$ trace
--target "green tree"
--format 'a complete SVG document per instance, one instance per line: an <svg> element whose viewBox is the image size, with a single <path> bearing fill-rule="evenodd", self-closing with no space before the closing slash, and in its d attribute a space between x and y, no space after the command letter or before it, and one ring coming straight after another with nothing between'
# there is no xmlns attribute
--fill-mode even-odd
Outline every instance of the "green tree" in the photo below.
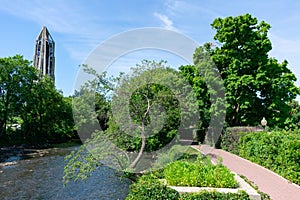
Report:
<svg viewBox="0 0 300 200"><path fill-rule="evenodd" d="M22 94L24 93L24 89L30 84L32 79L36 78L34 69L30 67L30 61L26 60L20 55L16 55L16 56L4 58L0 58L0 117L0 137L7 135L7 127L17 122L13 121L19 114L19 108L24 102L22 99Z"/></svg>
<svg viewBox="0 0 300 200"><path fill-rule="evenodd" d="M84 90L80 91L81 95L73 100L78 107L78 113L75 107L75 120L79 125L78 130L82 131L83 135L92 133L92 137L86 140L83 148L67 157L68 163L65 168L65 183L71 179L86 178L88 174L97 168L100 162L110 164L120 170L130 169L135 170L141 166L138 166L142 157L146 152L158 150L173 144L178 143L177 133L184 134L186 127L193 127L197 124L198 116L197 101L193 93L190 84L173 69L167 67L164 61L158 62L145 60L131 69L133 70L126 75L122 76L117 83L109 83L103 74L98 75L94 73L93 68L85 71L91 74L95 74L96 78L83 86ZM98 93L102 93L109 97L110 108L108 126L107 130L101 131L97 130L97 125L95 125L96 112L98 116L98 111L93 110L101 105L96 106L91 104L99 102L94 100ZM84 146L88 149L89 153L83 150ZM96 96L92 94L92 91L96 92ZM106 95L106 91L112 95ZM109 91L104 89L109 87ZM97 88L101 88L99 92Z"/></svg>
<svg viewBox="0 0 300 200"><path fill-rule="evenodd" d="M202 136L206 135L204 143L216 144L222 131L224 124L226 111L225 98L225 91L223 81L215 65L210 56L210 52L205 49L205 47L199 46L195 51L193 57L194 65L184 66L179 67L179 73L183 75L189 82L192 86L193 90L196 94L197 99L200 113L200 118L198 128L198 136L201 142L205 138Z"/></svg>
<svg viewBox="0 0 300 200"><path fill-rule="evenodd" d="M230 126L249 125L257 125L263 116L268 120L268 125L273 126L283 127L285 121L289 114L291 108L288 104L291 100L295 99L296 95L299 94L299 89L294 84L296 77L287 67L288 63L286 60L280 63L274 58L270 58L268 54L272 47L271 42L268 37L268 32L271 26L263 21L259 23L257 19L249 14L235 17L218 18L213 21L212 26L216 31L214 38L218 44L215 48L210 44L205 45L207 51L209 51L216 66L223 79L226 90L227 112L226 120Z"/></svg>
<svg viewBox="0 0 300 200"><path fill-rule="evenodd" d="M1 93L0 98L0 122L1 128L0 137L8 143L6 145L24 142L59 142L74 136L74 125L70 100L65 99L61 93L56 90L52 79L47 76L43 77L33 66L32 68L30 61L26 60L21 55L16 55L16 56L0 59L0 89ZM10 128L10 127L18 125L18 130Z"/></svg>
<svg viewBox="0 0 300 200"><path fill-rule="evenodd" d="M93 132L100 129L104 131L108 128L110 112L110 107L111 95L117 81L121 75L117 77L108 77L106 72L99 73L91 67L84 65L82 65L84 72L93 77L82 85L78 90L76 90L73 96L73 107L74 119L76 123L79 134L82 140L87 140L85 139L90 138Z"/></svg>
<svg viewBox="0 0 300 200"><path fill-rule="evenodd" d="M204 135L209 125L210 119L210 111L211 103L207 85L199 71L197 69L195 65L188 65L186 66L180 66L179 71L180 74L184 76L193 88L194 91L196 95L197 100L198 100L200 119L198 127L199 130L200 128L200 133L198 134Z"/></svg>
<svg viewBox="0 0 300 200"><path fill-rule="evenodd" d="M300 127L300 106L298 101L294 100L290 102L289 103L290 108L291 106L291 110L289 114L290 114L288 118L286 119L285 124L285 128L288 129L299 129Z"/></svg>
<svg viewBox="0 0 300 200"><path fill-rule="evenodd" d="M179 103L173 90L162 84L168 82L160 81L168 78L173 78L175 71L165 66L165 62L158 62L145 60L134 68L132 68L132 72L122 78L120 83L113 98L113 108L115 111L112 120L116 121L118 125L122 130L122 135L117 136L119 141L124 136L127 140L123 140L119 145L129 144L129 147L133 143L135 148L125 150L137 150L139 153L130 167L135 168L142 155L145 150L150 151L157 150L168 144L176 136L181 120ZM129 99L129 103L127 106L126 103ZM127 111L129 107L129 114Z"/></svg>

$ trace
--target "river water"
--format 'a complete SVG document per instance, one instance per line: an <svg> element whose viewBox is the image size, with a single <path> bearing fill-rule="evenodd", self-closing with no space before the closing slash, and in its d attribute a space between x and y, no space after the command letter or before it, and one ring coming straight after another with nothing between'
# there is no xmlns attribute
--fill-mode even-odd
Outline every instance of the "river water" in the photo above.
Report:
<svg viewBox="0 0 300 200"><path fill-rule="evenodd" d="M8 200L35 199L39 200L46 199L57 200L62 199L66 200L71 199L81 200L82 199L89 199L110 200L125 199L128 193L130 184L131 184L130 180L117 176L112 169L104 167L94 172L91 177L86 180L88 181L69 182L65 188L62 183L63 171L65 165L64 156L68 154L73 148L59 149L54 148L52 149L47 149L48 153L46 156L21 160L16 161L16 163L12 165L0 167L0 199Z"/></svg>

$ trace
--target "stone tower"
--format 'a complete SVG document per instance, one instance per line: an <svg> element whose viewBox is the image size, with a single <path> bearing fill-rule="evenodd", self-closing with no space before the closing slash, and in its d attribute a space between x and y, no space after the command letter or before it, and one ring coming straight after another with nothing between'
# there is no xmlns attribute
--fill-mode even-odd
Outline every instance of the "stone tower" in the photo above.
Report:
<svg viewBox="0 0 300 200"><path fill-rule="evenodd" d="M36 40L35 48L34 61L33 65L39 70L41 71L42 75L46 75L46 74L50 77L55 81L54 71L55 69L55 58L54 54L55 50L55 43L48 30L45 26L44 26L41 31Z"/></svg>

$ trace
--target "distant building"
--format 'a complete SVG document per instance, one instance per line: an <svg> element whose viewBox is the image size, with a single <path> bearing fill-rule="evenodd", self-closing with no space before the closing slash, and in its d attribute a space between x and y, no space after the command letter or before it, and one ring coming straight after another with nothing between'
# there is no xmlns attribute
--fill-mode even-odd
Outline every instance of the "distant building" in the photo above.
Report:
<svg viewBox="0 0 300 200"><path fill-rule="evenodd" d="M55 69L55 58L54 54L55 50L55 43L48 30L45 26L44 26L41 31L36 40L35 51L34 57L34 61L33 65L39 70L41 71L42 75L46 75L46 74L50 77L55 81L55 77L54 73Z"/></svg>

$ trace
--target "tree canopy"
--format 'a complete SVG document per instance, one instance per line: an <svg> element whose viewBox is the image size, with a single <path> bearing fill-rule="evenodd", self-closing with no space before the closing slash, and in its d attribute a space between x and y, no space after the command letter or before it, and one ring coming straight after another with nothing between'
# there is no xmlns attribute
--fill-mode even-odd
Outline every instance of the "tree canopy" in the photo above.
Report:
<svg viewBox="0 0 300 200"><path fill-rule="evenodd" d="M33 67L32 67L30 62L19 55L17 55L12 57L0 58L0 132L1 144L4 145L23 143L32 143L52 141L62 141L67 138L73 137L75 128L72 118L71 102L70 99L63 97L61 93L56 90L52 80L48 76L44 77Z"/></svg>
<svg viewBox="0 0 300 200"><path fill-rule="evenodd" d="M288 67L288 63L285 59L281 64L274 58L270 57L268 54L272 48L271 42L268 37L268 32L271 26L263 21L260 22L249 14L234 17L218 18L213 21L212 27L216 32L214 38L218 44L214 47L211 43L205 45L206 50L210 52L212 59L215 63L219 72L223 78L226 91L227 111L226 120L229 126L252 125L258 124L260 120L264 117L268 120L268 125L273 126L284 127L285 121L289 115L291 107L288 104L300 93L299 88L295 86L296 77Z"/></svg>

